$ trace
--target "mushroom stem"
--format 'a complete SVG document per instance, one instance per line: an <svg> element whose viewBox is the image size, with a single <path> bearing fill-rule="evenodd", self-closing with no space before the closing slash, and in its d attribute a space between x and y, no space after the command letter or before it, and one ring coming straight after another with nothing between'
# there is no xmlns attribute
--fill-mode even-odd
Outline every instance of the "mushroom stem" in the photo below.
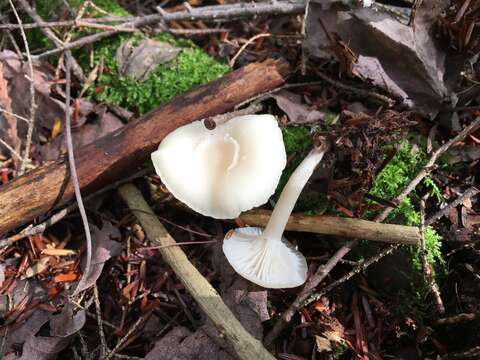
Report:
<svg viewBox="0 0 480 360"><path fill-rule="evenodd" d="M294 171L288 181L281 193L278 201L275 206L269 221L263 233L263 238L268 239L278 239L279 242L281 239L289 218L298 199L302 191L313 172L322 159L329 146L328 146L327 142L323 142L321 146L312 150L308 154Z"/></svg>

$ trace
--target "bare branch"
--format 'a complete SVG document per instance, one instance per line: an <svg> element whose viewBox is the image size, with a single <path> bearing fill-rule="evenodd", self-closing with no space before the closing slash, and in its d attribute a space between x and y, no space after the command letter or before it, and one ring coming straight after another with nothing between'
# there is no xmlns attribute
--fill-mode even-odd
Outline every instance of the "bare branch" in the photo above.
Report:
<svg viewBox="0 0 480 360"><path fill-rule="evenodd" d="M20 27L20 31L22 39L24 43L27 59L29 71L29 80L28 78L30 84L29 88L30 92L30 103L29 118L30 122L28 126L24 154L21 165L18 175L22 175L25 171L26 167L29 162L29 157L33 134L36 107L35 98L34 78L33 65L28 43L24 29L22 25L22 21L12 1L13 0L9 0L10 5L18 23Z"/></svg>

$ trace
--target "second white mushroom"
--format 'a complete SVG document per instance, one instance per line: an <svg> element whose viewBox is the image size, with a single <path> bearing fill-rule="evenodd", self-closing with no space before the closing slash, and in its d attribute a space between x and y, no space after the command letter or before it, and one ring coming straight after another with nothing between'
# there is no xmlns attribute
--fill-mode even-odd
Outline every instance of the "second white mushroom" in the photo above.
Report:
<svg viewBox="0 0 480 360"><path fill-rule="evenodd" d="M306 281L307 273L307 265L305 257L286 240L283 235L289 217L302 190L328 148L328 144L324 143L317 149L311 151L294 171L284 188L276 204L266 228L250 227L238 228L227 233L223 245L223 250L229 262L237 273L250 281L266 288L290 288L300 286Z"/></svg>

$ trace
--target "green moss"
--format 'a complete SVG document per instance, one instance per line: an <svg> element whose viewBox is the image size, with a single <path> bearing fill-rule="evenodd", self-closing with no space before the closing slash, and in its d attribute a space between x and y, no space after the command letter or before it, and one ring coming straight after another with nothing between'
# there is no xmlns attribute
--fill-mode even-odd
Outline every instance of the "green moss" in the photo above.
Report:
<svg viewBox="0 0 480 360"><path fill-rule="evenodd" d="M395 155L377 177L370 191L371 194L386 200L393 200L411 181L426 162L427 158L424 141L420 141L420 145L415 149L408 140L403 140L399 145ZM443 270L444 262L441 252L441 237L433 228L429 227L425 231L425 241L427 252L427 259L434 269L439 270ZM417 226L420 224L420 214L412 203L412 199L415 195L415 191L410 196L403 200L400 204L390 215L386 221L390 221L396 218L401 218L406 225ZM431 196L439 202L443 200L442 194L435 182L430 177L425 177L423 181L423 186L430 192ZM413 265L416 270L420 270L421 266L420 249L417 247L412 250L412 259ZM392 148L388 147L386 153ZM369 215L374 216L371 212Z"/></svg>
<svg viewBox="0 0 480 360"><path fill-rule="evenodd" d="M229 71L229 67L215 60L196 47L183 48L177 58L170 64L158 66L145 81L139 82L126 77L118 76L117 66L115 60L115 54L120 42L115 42L100 50L104 57L105 64L109 69L109 74L102 74L95 87L102 90L89 92L98 100L105 103L118 105L140 114L147 112L164 103L176 95L189 89L194 86L208 82L221 76Z"/></svg>

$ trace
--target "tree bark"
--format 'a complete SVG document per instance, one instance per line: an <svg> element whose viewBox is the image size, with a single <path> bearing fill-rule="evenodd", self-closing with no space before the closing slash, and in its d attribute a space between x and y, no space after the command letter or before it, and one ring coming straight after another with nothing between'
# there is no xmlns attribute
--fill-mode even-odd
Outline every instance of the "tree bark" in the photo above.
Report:
<svg viewBox="0 0 480 360"><path fill-rule="evenodd" d="M86 195L126 176L134 171L148 159L151 152L155 150L159 143L168 133L181 126L196 120L223 113L254 96L271 90L283 84L286 76L290 70L287 64L280 60L266 60L265 62L248 65L208 84L194 88L187 92L176 97L162 107L149 113L120 129L76 150L75 152L77 171L82 194ZM38 168L0 187L0 234L29 222L35 218L71 200L73 196L73 189L65 157L58 161Z"/></svg>

